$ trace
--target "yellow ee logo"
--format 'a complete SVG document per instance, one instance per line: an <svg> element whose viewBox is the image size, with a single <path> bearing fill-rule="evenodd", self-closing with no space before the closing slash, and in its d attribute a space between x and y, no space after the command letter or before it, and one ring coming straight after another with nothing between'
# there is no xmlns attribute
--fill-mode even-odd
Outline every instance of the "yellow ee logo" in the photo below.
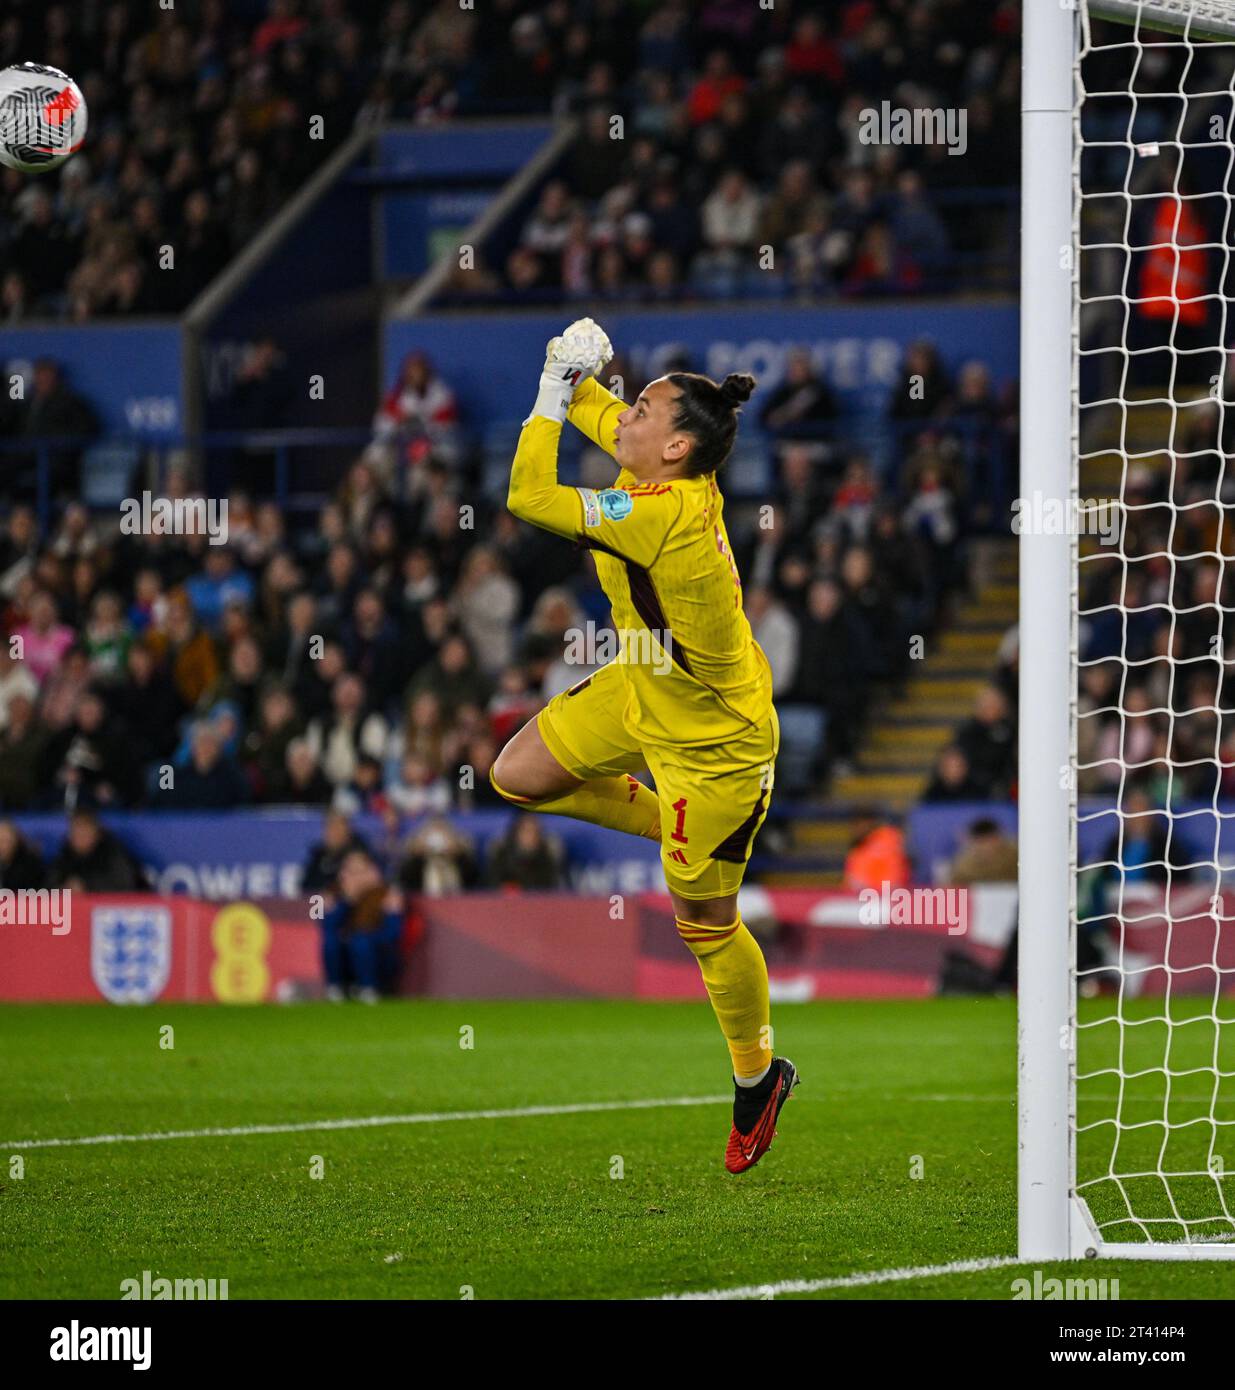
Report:
<svg viewBox="0 0 1235 1390"><path fill-rule="evenodd" d="M221 1002L238 1003L260 1002L267 997L270 979L266 958L273 935L266 913L250 903L235 903L223 908L215 917L211 931L215 957L211 972L211 985L214 996Z"/></svg>

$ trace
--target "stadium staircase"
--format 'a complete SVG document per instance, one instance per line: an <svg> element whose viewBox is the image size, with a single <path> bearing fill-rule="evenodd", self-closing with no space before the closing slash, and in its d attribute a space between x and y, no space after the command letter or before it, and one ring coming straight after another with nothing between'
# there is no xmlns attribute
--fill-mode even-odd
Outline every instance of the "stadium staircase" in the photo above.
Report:
<svg viewBox="0 0 1235 1390"><path fill-rule="evenodd" d="M901 818L917 802L930 779L936 757L949 740L956 726L971 714L977 692L993 669L1000 640L1017 619L1017 553L1015 539L982 541L974 566L979 578L975 594L957 605L946 628L927 644L925 659L900 689L880 701L871 717L851 772L835 778L822 801L785 824L784 842L757 880L767 887L839 887L856 810L872 805Z"/></svg>

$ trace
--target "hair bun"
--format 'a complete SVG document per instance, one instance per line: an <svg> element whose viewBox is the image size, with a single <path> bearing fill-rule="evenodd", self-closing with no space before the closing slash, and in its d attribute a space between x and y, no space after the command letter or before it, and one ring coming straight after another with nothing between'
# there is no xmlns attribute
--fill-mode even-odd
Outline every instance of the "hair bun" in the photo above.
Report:
<svg viewBox="0 0 1235 1390"><path fill-rule="evenodd" d="M727 404L732 407L736 407L749 399L755 390L756 384L755 378L749 374L743 373L730 373L724 380L719 389Z"/></svg>

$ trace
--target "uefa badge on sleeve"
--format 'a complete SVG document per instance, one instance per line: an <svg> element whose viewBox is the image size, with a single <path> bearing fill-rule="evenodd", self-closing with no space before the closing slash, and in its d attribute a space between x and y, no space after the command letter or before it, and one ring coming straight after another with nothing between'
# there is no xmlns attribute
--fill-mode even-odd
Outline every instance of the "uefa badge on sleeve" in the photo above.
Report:
<svg viewBox="0 0 1235 1390"><path fill-rule="evenodd" d="M599 493L598 498L602 512L609 520L617 522L627 517L633 508L633 500L629 493L619 489L609 489Z"/></svg>

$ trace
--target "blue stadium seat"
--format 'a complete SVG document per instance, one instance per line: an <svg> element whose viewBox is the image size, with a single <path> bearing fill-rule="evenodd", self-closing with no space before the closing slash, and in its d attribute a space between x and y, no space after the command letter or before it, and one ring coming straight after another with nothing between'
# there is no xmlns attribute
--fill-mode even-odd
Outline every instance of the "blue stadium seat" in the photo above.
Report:
<svg viewBox="0 0 1235 1390"><path fill-rule="evenodd" d="M794 794L809 790L816 776L816 764L823 749L826 730L826 714L820 707L806 704L777 704L781 738L776 774L778 789Z"/></svg>

